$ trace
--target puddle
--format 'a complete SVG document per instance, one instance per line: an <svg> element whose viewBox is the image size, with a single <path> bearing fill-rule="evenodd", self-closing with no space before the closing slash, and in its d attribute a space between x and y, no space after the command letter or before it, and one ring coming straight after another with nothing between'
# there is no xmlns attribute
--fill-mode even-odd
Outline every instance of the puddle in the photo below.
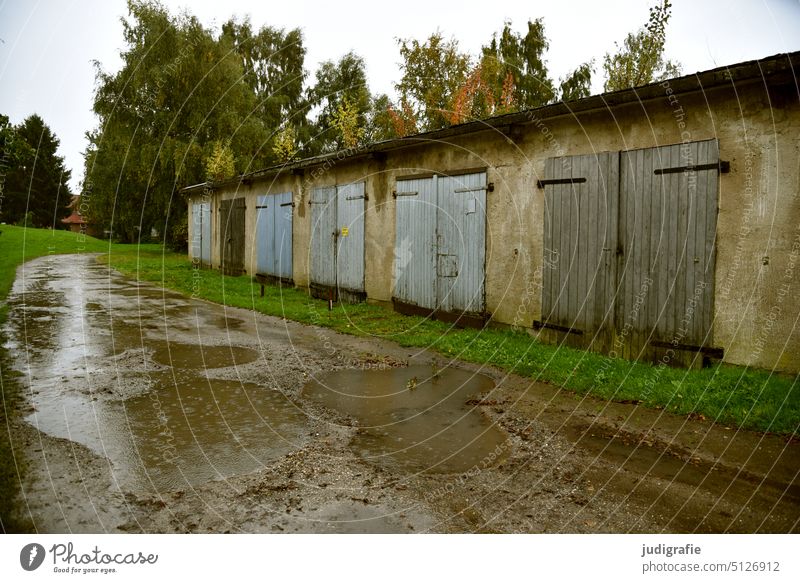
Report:
<svg viewBox="0 0 800 583"><path fill-rule="evenodd" d="M37 412L28 417L28 422L49 434L80 443L111 460L116 478L121 482L134 488L162 492L255 471L267 463L291 452L305 439L306 417L284 395L257 385L232 381L198 379L182 380L176 385L169 382L166 375L161 375L151 393L116 403L99 403L78 395L63 395L59 398L36 400Z"/></svg>
<svg viewBox="0 0 800 583"><path fill-rule="evenodd" d="M358 454L368 460L394 469L430 473L460 473L493 466L507 456L508 444L506 434L479 411L466 404L469 399L492 388L495 384L489 377L457 369L446 368L435 375L432 367L417 366L384 370L346 370L334 372L307 384L302 391L306 397L333 410L355 418L360 426L352 445Z"/></svg>
<svg viewBox="0 0 800 583"><path fill-rule="evenodd" d="M146 346L154 349L153 360L160 364L182 369L194 369L198 370L222 368L245 364L256 360L259 356L259 351L245 347L228 345L218 346L203 346L196 344L160 341L146 341Z"/></svg>
<svg viewBox="0 0 800 583"><path fill-rule="evenodd" d="M345 534L360 534L364 533L377 534L392 534L409 532L409 528L402 524L402 519L392 515L387 515L381 507L372 507L362 503L344 502L335 502L320 510L308 512L304 519L308 524L310 532Z"/></svg>

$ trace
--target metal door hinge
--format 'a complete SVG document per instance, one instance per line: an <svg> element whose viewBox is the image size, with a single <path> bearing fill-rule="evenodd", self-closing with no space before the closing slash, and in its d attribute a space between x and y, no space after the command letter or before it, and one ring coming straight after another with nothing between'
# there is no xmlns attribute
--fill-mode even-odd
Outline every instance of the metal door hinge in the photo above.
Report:
<svg viewBox="0 0 800 583"><path fill-rule="evenodd" d="M494 184L490 182L486 185L482 186L468 187L454 189L453 193L465 193L478 191L482 191L493 192L494 190Z"/></svg>
<svg viewBox="0 0 800 583"><path fill-rule="evenodd" d="M587 180L584 176L579 178L567 178L553 179L537 180L537 188L542 189L546 185L569 184L585 183Z"/></svg>

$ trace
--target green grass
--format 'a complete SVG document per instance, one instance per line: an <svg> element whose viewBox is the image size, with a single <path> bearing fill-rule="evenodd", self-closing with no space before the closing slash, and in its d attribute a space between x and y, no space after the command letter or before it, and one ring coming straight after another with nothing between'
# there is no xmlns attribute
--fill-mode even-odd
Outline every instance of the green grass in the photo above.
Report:
<svg viewBox="0 0 800 583"><path fill-rule="evenodd" d="M308 324L314 324L352 335L381 337L411 347L429 347L445 355L476 363L493 365L515 373L563 387L576 393L614 401L641 401L644 405L678 414L698 414L726 425L781 434L797 434L800 427L800 377L719 364L705 369L692 371L634 363L580 350L539 343L525 332L500 329L457 329L445 323L402 315L375 305L338 305L329 313L326 301L312 300L305 291L269 286L264 298L259 298L259 286L248 277L227 277L216 271L194 269L186 256L143 247L138 254L111 252L110 264L125 274L190 295L230 306L246 308Z"/></svg>
<svg viewBox="0 0 800 583"><path fill-rule="evenodd" d="M5 225L0 225L0 302L4 302L14 282L17 267L25 261L38 257L50 254L59 254L89 252L108 252L110 247L128 247L109 244L109 242L87 237L81 237L77 234L61 230L36 229ZM5 310L5 305L0 309Z"/></svg>

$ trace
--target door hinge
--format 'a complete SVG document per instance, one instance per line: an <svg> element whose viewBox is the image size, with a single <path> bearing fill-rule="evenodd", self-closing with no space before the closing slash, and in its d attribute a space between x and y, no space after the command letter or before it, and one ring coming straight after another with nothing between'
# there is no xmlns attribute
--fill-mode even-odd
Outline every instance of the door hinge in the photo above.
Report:
<svg viewBox="0 0 800 583"><path fill-rule="evenodd" d="M653 174L658 175L689 172L695 171L716 170L721 173L728 173L730 170L730 163L727 161L720 161L717 163L713 163L694 165L688 165L676 167L655 169Z"/></svg>
<svg viewBox="0 0 800 583"><path fill-rule="evenodd" d="M542 189L546 185L569 184L585 183L587 180L584 176L579 178L567 178L553 179L537 180L537 188Z"/></svg>
<svg viewBox="0 0 800 583"><path fill-rule="evenodd" d="M491 182L484 186L468 187L454 189L453 193L465 193L472 192L481 191L494 192L494 184Z"/></svg>

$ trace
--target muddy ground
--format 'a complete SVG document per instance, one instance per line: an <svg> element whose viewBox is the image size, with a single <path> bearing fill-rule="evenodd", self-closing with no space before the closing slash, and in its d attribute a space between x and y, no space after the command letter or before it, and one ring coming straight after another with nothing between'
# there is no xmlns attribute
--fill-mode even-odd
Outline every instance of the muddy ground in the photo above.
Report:
<svg viewBox="0 0 800 583"><path fill-rule="evenodd" d="M19 502L20 513L38 532L582 532L797 532L800 528L799 446L780 437L739 431L634 405L595 401L494 369L453 361L430 351L404 348L386 340L348 336L238 309L225 308L126 279L98 264L93 256L56 256L37 259L21 267L9 300L10 312L5 331L9 359L20 374L25 403L10 428L15 451L28 467Z"/></svg>

